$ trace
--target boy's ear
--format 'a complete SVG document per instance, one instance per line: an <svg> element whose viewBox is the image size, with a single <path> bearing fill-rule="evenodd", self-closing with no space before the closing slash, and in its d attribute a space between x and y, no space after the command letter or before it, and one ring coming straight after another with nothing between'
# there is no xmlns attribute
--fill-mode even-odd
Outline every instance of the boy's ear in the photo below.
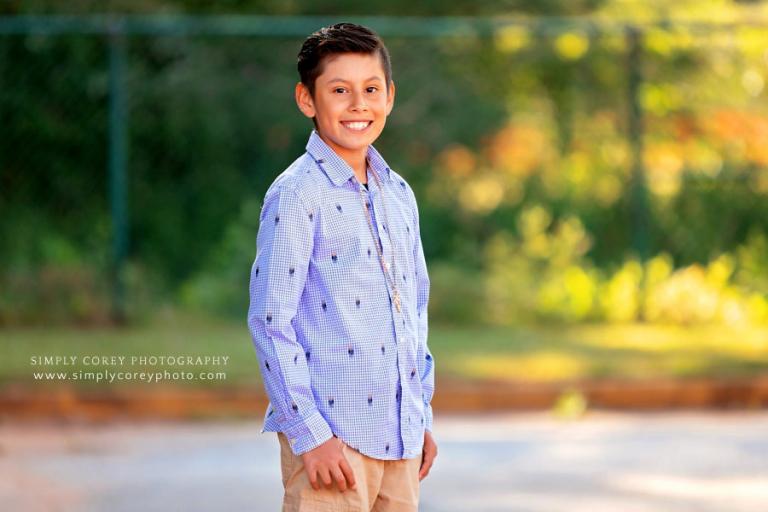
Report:
<svg viewBox="0 0 768 512"><path fill-rule="evenodd" d="M297 82L295 89L295 100L298 107L305 116L309 118L315 117L315 110L314 103L308 88L303 83Z"/></svg>
<svg viewBox="0 0 768 512"><path fill-rule="evenodd" d="M394 81L390 81L387 99L386 110L386 115L388 116L393 108L395 95L395 86Z"/></svg>

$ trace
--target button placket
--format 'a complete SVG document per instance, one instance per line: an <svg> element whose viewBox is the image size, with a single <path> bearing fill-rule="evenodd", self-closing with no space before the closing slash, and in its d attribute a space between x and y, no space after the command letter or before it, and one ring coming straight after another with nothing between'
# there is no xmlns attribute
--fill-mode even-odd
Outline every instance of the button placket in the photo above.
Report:
<svg viewBox="0 0 768 512"><path fill-rule="evenodd" d="M372 219L377 236L380 241L385 262L389 262L392 258L391 247L387 236L381 236L383 232L386 235L386 232L380 223L376 213L377 209L376 204L381 201L379 193L374 192L369 192L369 200L371 204L371 210Z"/></svg>
<svg viewBox="0 0 768 512"><path fill-rule="evenodd" d="M407 402L402 399L402 390L403 384L408 382L411 369L404 366L409 351L408 344L408 339L405 335L405 311L398 312L392 300L392 293L389 283L385 283L389 297L389 303L392 314L395 338L395 350L398 355L397 364L400 384L396 394L396 398L402 418L408 417ZM377 205L381 208L380 203L381 197L376 186L370 186L366 192L367 200L370 204L370 211L375 233L381 245L385 261L390 262L393 257L392 253L394 249L391 244L376 216ZM408 431L408 426L401 418L401 428L403 433ZM405 288L402 282L398 282L398 289ZM404 445L409 444L409 440L403 439ZM399 259L397 265L398 269L402 266ZM382 353L386 352L382 345ZM374 183L374 180L369 180L369 183ZM401 298L404 292L400 290ZM397 231L393 229L393 236ZM398 281L400 276L395 276Z"/></svg>

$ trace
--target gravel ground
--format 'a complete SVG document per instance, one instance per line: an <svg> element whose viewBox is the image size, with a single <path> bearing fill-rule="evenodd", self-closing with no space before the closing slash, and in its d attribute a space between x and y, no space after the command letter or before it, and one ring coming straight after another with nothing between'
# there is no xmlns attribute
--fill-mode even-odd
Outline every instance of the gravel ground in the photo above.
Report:
<svg viewBox="0 0 768 512"><path fill-rule="evenodd" d="M434 430L440 454L430 476L422 482L420 510L426 512L483 511L514 511L665 512L670 511L731 512L768 510L768 411L754 412L605 413L592 411L580 420L562 421L543 413L470 416L437 416ZM274 434L260 434L259 420L242 422L118 424L95 426L3 423L0 428L0 507L9 511L143 511L278 511L281 500L278 445Z"/></svg>

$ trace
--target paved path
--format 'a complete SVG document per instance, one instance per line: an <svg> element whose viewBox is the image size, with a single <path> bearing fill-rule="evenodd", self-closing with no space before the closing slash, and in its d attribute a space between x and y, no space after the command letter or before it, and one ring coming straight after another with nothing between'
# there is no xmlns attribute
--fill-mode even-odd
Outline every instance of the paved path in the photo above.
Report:
<svg viewBox="0 0 768 512"><path fill-rule="evenodd" d="M439 417L434 424L440 450L437 466L422 485L422 512L485 511L513 511L664 512L668 511L731 512L768 510L768 413L689 413L637 414L592 412L580 421L558 421L543 413L465 417ZM0 425L0 504L8 511L143 511L279 511L281 493L277 444L274 434L260 434L258 420L238 423L155 424L99 426Z"/></svg>

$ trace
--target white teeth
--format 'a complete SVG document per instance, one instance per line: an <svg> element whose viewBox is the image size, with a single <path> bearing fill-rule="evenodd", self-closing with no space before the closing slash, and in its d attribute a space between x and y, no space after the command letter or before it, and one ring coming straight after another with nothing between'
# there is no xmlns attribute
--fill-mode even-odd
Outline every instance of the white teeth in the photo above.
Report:
<svg viewBox="0 0 768 512"><path fill-rule="evenodd" d="M343 123L345 127L352 130L361 131L365 129L369 124L369 122L353 122L349 123Z"/></svg>

